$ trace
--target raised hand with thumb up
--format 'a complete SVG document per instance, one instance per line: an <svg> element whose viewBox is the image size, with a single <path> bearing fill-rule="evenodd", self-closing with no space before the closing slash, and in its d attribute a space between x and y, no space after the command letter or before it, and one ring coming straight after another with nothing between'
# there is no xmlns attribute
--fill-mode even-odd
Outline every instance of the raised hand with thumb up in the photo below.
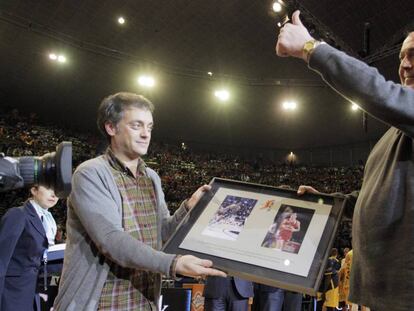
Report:
<svg viewBox="0 0 414 311"><path fill-rule="evenodd" d="M276 45L275 49L278 56L285 57L291 56L294 57L301 58L307 62L307 55L304 53L303 48L306 42L313 39L306 28L302 23L300 19L300 11L296 10L292 15L292 23L288 23L283 26L280 31Z"/></svg>

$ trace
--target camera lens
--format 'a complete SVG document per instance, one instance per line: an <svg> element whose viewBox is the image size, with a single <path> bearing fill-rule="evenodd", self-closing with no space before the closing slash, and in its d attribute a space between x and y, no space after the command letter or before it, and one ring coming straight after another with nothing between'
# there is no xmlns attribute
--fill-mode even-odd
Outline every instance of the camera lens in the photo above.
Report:
<svg viewBox="0 0 414 311"><path fill-rule="evenodd" d="M71 142L63 142L57 146L56 152L48 153L40 157L22 157L18 158L20 174L23 179L25 186L36 184L40 184L48 188L54 189L56 196L63 199L69 195L71 188L72 162L72 146Z"/></svg>

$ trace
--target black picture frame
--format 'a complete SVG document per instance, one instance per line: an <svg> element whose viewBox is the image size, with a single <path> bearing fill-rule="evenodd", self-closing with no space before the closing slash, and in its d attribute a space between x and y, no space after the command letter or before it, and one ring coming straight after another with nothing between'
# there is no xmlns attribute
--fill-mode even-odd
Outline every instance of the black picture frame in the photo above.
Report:
<svg viewBox="0 0 414 311"><path fill-rule="evenodd" d="M346 202L345 198L322 194L318 195L311 194L297 195L296 191L287 189L220 178L213 178L210 183L212 188L210 192L206 193L198 203L189 213L163 247L163 252L183 255L190 254L205 259L209 259L213 261L215 267L233 276L259 283L305 294L316 296L318 290L323 277L325 268L335 237ZM299 275L295 273L295 266L289 267L293 270L288 272L275 268L270 268L243 260L226 258L221 256L213 255L209 250L196 250L180 247L183 242L187 240L195 226L199 226L200 217L208 207L217 204L212 199L216 197L217 192L230 194L237 193L254 193L261 195L274 197L281 202L292 200L303 203L303 205L320 206L314 204L322 204L328 212L324 216L324 228L318 228L318 222L312 223L312 217L309 221L309 224L321 231L319 241L312 241L312 246L315 250L313 258L304 255L303 260L307 261L308 271L306 275ZM285 244L282 249L274 249L288 256L294 257L297 250L290 248ZM214 217L209 223L217 223L216 219L220 216L218 209ZM281 204L276 212L280 214L282 207L286 208L287 204ZM269 253L264 241L260 249ZM226 198L217 209L223 208ZM240 210L232 216L237 218ZM258 209L258 206L253 206L250 210ZM252 211L248 217L253 217ZM275 222L278 214L274 215ZM290 242L294 245L299 243ZM296 208L293 205L289 207Z"/></svg>

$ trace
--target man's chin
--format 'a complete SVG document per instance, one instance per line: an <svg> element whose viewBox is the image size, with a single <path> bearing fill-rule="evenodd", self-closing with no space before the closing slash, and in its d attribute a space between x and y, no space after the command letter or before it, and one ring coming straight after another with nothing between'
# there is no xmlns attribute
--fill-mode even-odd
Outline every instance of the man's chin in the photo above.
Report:
<svg viewBox="0 0 414 311"><path fill-rule="evenodd" d="M144 149L140 148L141 149L136 150L136 153L141 157L146 155L148 151L148 148Z"/></svg>
<svg viewBox="0 0 414 311"><path fill-rule="evenodd" d="M414 88L414 78L407 78L406 80L405 78L404 85L404 86L412 88Z"/></svg>

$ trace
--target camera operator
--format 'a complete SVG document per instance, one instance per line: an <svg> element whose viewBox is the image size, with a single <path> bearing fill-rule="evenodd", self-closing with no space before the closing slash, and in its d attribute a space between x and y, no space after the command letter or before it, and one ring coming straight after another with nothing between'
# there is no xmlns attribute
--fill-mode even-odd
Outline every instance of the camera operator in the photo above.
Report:
<svg viewBox="0 0 414 311"><path fill-rule="evenodd" d="M9 209L0 221L0 249L2 250L0 254L0 310L4 311L19 310L39 310L39 301L36 301L36 287L39 270L42 260L46 259L48 246L53 245L56 232L56 224L52 214L47 210L56 205L58 199L53 190L40 185L34 185L30 190L31 196L22 206Z"/></svg>
<svg viewBox="0 0 414 311"><path fill-rule="evenodd" d="M23 206L10 208L2 218L0 224L0 311L19 310L40 310L40 301L36 292L39 273L43 262L44 285L46 286L47 271L46 267L48 247L55 244L55 237L57 230L56 222L48 209L56 205L58 198L64 198L69 194L71 187L70 183L72 172L72 147L70 142L63 142L57 147L56 152L48 153L40 157L29 157L11 158L0 154L0 192L25 187L30 187L30 196Z"/></svg>

